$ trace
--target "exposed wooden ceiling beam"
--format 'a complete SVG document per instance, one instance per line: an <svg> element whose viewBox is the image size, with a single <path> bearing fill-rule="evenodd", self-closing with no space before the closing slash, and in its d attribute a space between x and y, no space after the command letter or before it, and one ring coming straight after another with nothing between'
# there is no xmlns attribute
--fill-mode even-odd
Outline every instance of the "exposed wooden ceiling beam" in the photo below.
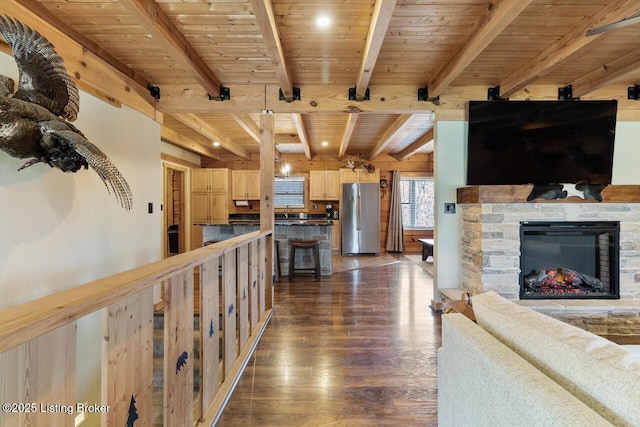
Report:
<svg viewBox="0 0 640 427"><path fill-rule="evenodd" d="M399 153L391 155L397 160L401 161L411 156L426 145L432 142L434 138L434 132L432 127L427 133L420 137Z"/></svg>
<svg viewBox="0 0 640 427"><path fill-rule="evenodd" d="M307 138L306 131L302 118L302 114L292 114L292 118L294 123L304 151L307 160L311 160L311 155L309 142Z"/></svg>
<svg viewBox="0 0 640 427"><path fill-rule="evenodd" d="M427 82L428 95L431 99L439 96L462 71L522 12L532 0L504 0L491 3L492 5L476 28L463 44L461 48L451 60L435 75Z"/></svg>
<svg viewBox="0 0 640 427"><path fill-rule="evenodd" d="M368 87L370 79L389 25L397 0L376 0L369 29L366 43L362 58L362 61L356 83L356 100L360 101L364 100L365 93Z"/></svg>
<svg viewBox="0 0 640 427"><path fill-rule="evenodd" d="M413 116L414 115L408 114L403 114L399 116L385 132L384 134L376 144L368 156L368 160L372 160L383 152L388 146L396 135L409 123Z"/></svg>
<svg viewBox="0 0 640 427"><path fill-rule="evenodd" d="M215 160L220 160L221 158L218 153L215 152L213 148L207 147L200 143L189 138L183 136L165 126L161 126L161 138L172 144L205 157L211 158Z"/></svg>
<svg viewBox="0 0 640 427"><path fill-rule="evenodd" d="M126 7L143 26L152 34L154 38L178 60L188 72L192 72L196 80L212 97L219 98L221 83L208 66L188 41L182 32L178 30L170 19L154 0L120 0L121 4Z"/></svg>
<svg viewBox="0 0 640 427"><path fill-rule="evenodd" d="M103 57L100 49L56 19L50 22L51 14L39 3L25 0L0 2L0 12L17 19L39 32L53 44L57 52L64 60L67 71L76 81L79 88L100 97L113 105L123 103L152 118L157 119L156 103L146 88L141 86L142 82L134 72L125 68L119 68L110 62L110 57Z"/></svg>
<svg viewBox="0 0 640 427"><path fill-rule="evenodd" d="M272 65L274 66L284 97L287 102L293 101L293 83L289 69L287 65L273 8L271 0L251 0L252 7L262 33Z"/></svg>
<svg viewBox="0 0 640 427"><path fill-rule="evenodd" d="M260 137L260 130L258 125L254 121L249 114L237 113L231 113L230 115L247 133L247 134L259 144L261 140Z"/></svg>
<svg viewBox="0 0 640 427"><path fill-rule="evenodd" d="M243 148L235 144L227 138L221 135L211 126L194 114L186 113L172 114L172 117L199 133L206 138L212 141L218 141L223 148L229 151L236 156L249 160L250 156Z"/></svg>
<svg viewBox="0 0 640 427"><path fill-rule="evenodd" d="M631 74L635 74L640 68L640 48L619 58L581 77L576 79L570 83L572 87L574 97L579 97L622 79Z"/></svg>
<svg viewBox="0 0 640 427"><path fill-rule="evenodd" d="M417 100L415 85L409 86L394 85L390 86L376 86L376 96L366 102L356 102L348 99L349 84L339 85L301 86L302 100L289 103L278 100L279 86L269 84L266 88L266 108L277 114L298 113L303 114L325 112L357 113L362 112L387 112L391 114L398 114L416 112L428 112L440 109L464 109L469 99L481 99L486 97L486 86L464 87L464 93L459 87L450 87L446 92L452 94L455 105L445 98L441 98L439 105ZM167 114L188 112L197 113L237 113L260 114L265 107L265 85L229 85L233 96L230 101L220 102L209 102L204 91L198 84L177 84L175 85L162 85L163 96L158 102L158 108Z"/></svg>
<svg viewBox="0 0 640 427"><path fill-rule="evenodd" d="M569 32L515 72L503 79L500 83L500 92L501 96L507 97L523 88L538 78L547 74L562 64L580 50L585 48L599 39L604 34L597 34L589 37L585 35L587 30L602 24L616 21L635 14L640 11L640 7L637 0L621 0L610 3L581 25L574 26Z"/></svg>
<svg viewBox="0 0 640 427"><path fill-rule="evenodd" d="M80 45L86 50L91 52L120 74L131 88L133 90L141 96L148 100L149 103L156 103L149 93L148 86L149 82L143 77L113 56L100 46L89 39L62 21L41 3L34 0L15 0L15 1L33 12Z"/></svg>
<svg viewBox="0 0 640 427"><path fill-rule="evenodd" d="M87 83L83 80L77 80L75 81L77 88L87 93L92 95L97 98L102 100L107 103L117 108L122 108L122 102L118 99L114 98L111 94L108 94L97 88ZM0 39L0 51L5 53L10 56L14 56L11 47ZM161 119L156 118L157 122L162 123Z"/></svg>
<svg viewBox="0 0 640 427"><path fill-rule="evenodd" d="M340 160L344 157L354 131L358 118L358 114L349 114L343 135L338 154L338 159Z"/></svg>
<svg viewBox="0 0 640 427"><path fill-rule="evenodd" d="M302 86L303 101L288 103L277 101L279 86L267 86L267 103L266 108L272 110L275 114L360 113L364 114L373 113L402 114L426 113L435 112L439 120L457 120L465 120L469 99L487 99L487 86L449 86L440 99L438 105L417 100L415 86L376 86L376 96L366 102L349 101L348 96L349 84L332 86ZM169 93L158 102L158 109L167 114L186 113L201 113L224 114L237 113L260 114L265 107L264 85L231 85L230 88L234 96L231 101L219 102L206 101L206 93L198 84L192 85L163 85L163 93ZM637 101L621 99L620 90L627 91L622 85L610 85L593 93L589 94L582 99L619 99L618 110L633 110L636 117L640 114ZM517 92L510 99L557 99L558 85L529 85L526 91Z"/></svg>

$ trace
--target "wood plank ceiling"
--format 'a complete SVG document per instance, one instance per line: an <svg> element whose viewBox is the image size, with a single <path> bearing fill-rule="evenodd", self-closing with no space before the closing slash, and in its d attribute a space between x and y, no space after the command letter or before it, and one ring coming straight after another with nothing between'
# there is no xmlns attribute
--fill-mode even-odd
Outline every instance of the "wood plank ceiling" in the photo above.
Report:
<svg viewBox="0 0 640 427"><path fill-rule="evenodd" d="M4 0L0 12L22 20L51 38L72 71L76 66L86 72L86 63L64 55L64 43L53 34L53 27L107 64L128 84L124 95L92 85L115 102L127 103L126 92L131 90L163 114L162 138L211 158L230 156L246 159L259 151L259 117L266 109L276 114L276 142L278 151L304 153L309 160L318 155L338 157L357 156L370 160L385 153L401 159L432 148L434 118L448 110L461 110L469 99L486 99L487 88L500 85L500 96L532 99L553 97L557 88L571 84L574 96L626 100L626 87L640 82L640 22L587 37L589 29L640 14L640 3L636 0L272 0L181 1L165 0ZM160 89L160 100L153 100L146 91L149 84ZM426 88L428 101L418 101L418 89ZM322 29L316 21L326 15L330 25ZM639 109L627 101L623 108ZM218 141L220 146L213 149L211 141ZM301 99L293 99L297 89Z"/></svg>

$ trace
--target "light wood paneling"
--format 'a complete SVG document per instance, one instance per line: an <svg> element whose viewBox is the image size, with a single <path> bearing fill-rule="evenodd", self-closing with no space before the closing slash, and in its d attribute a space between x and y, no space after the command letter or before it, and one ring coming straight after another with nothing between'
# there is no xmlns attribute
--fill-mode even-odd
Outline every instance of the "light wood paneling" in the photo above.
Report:
<svg viewBox="0 0 640 427"><path fill-rule="evenodd" d="M202 326L201 329L201 341L202 353L201 358L202 392L202 407L205 408L209 407L219 387L219 369L220 363L219 350L220 326L219 322L220 300L219 258L217 257L202 265L200 277L201 307L200 309Z"/></svg>
<svg viewBox="0 0 640 427"><path fill-rule="evenodd" d="M250 263L249 268L249 304L250 308L249 313L250 321L251 335L254 335L257 331L258 324L260 319L259 287L261 266L263 264L264 258L259 258L259 242L254 242L249 247L249 259Z"/></svg>
<svg viewBox="0 0 640 427"><path fill-rule="evenodd" d="M3 407L0 413L0 426L36 426L43 425L55 427L73 427L76 413L76 398L75 394L76 378L76 323L72 322L64 326L0 354L0 401L3 405L17 404L8 411ZM101 404L101 402L90 402L96 404ZM28 406L17 406L23 404Z"/></svg>
<svg viewBox="0 0 640 427"><path fill-rule="evenodd" d="M248 339L250 330L249 323L249 270L248 247L237 248L237 302L236 306L238 307L238 330L239 348L243 348Z"/></svg>
<svg viewBox="0 0 640 427"><path fill-rule="evenodd" d="M166 426L192 425L193 421L193 412L192 408L194 377L194 362L195 356L193 351L194 277L192 271L186 271L169 279L165 292L164 345L164 404L163 419Z"/></svg>
<svg viewBox="0 0 640 427"><path fill-rule="evenodd" d="M5 403L35 403L28 407L16 405L16 412L0 412L0 426L73 426L76 414L85 402L89 405L85 412L106 412L110 403L117 425L121 423L126 405L126 422L148 427L155 421L147 413L152 409L147 399L153 392L150 371L154 365L147 356L152 353L151 324L163 329L162 373L164 384L159 394L164 425L189 426L194 419L202 417L204 423L214 424L271 316L272 301L259 303L269 312L259 313L260 319L255 332L224 366L230 366L220 382L215 377L203 379L203 383L220 384L211 404L204 408L200 405L202 393L194 395L194 367L199 355L194 352L194 300L199 308L201 301L213 301L213 310L217 310L219 287L210 288L203 298L194 285L194 276L203 277L205 291L209 281L217 282L217 261L220 256L233 255L226 268L233 271L230 291L235 291L235 250L266 239L273 231L267 230L249 233L203 248L178 255L0 310L0 398ZM81 368L76 362L76 320L93 313L104 314L104 329L98 328L98 340L104 333L104 370L102 375L104 400L83 402L75 395L76 371ZM154 304L152 297L155 288L164 286L162 303ZM209 354L213 361L210 367L217 370L219 355L216 346ZM164 325L150 321L154 305L158 312L154 319L163 317ZM250 260L257 265L270 261L268 257ZM271 287L271 277L265 275L265 287ZM225 298L235 301L241 297L227 294ZM236 343L235 328L230 335ZM134 389L141 390L136 396ZM99 422L97 417L91 423Z"/></svg>
<svg viewBox="0 0 640 427"><path fill-rule="evenodd" d="M133 399L137 414L141 423L150 425L149 420L153 419L152 408L153 356L153 289L149 288L122 301L112 305L105 311L103 342L104 361L103 366L103 397L110 410L102 414L102 425L126 425L130 416L131 404Z"/></svg>
<svg viewBox="0 0 640 427"><path fill-rule="evenodd" d="M232 367L232 363L238 353L238 336L237 327L238 323L237 318L238 307L237 294L236 251L223 254L223 270L222 281L223 291L222 295L223 303L223 319L224 347L223 351L225 363L224 368L225 375L229 373Z"/></svg>
<svg viewBox="0 0 640 427"><path fill-rule="evenodd" d="M267 301L266 296L266 290L267 284L271 282L270 278L272 269L268 268L272 262L268 251L267 244L272 244L273 240L260 239L258 242L258 259L266 261L259 265L259 274L258 289L259 313L264 313L266 309L270 306L270 301Z"/></svg>

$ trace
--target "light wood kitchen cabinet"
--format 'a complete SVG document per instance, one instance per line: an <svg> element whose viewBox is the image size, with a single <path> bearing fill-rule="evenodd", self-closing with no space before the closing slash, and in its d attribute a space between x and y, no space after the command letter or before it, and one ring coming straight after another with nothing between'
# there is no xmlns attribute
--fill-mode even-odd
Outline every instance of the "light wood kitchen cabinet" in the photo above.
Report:
<svg viewBox="0 0 640 427"><path fill-rule="evenodd" d="M224 193L201 192L192 193L191 201L192 217L192 224L224 224L228 222L229 209L228 208L228 194Z"/></svg>
<svg viewBox="0 0 640 427"><path fill-rule="evenodd" d="M340 170L340 183L379 183L380 179L379 169L376 169L373 173L369 173L366 169L352 169L344 168Z"/></svg>
<svg viewBox="0 0 640 427"><path fill-rule="evenodd" d="M191 192L205 192L228 193L229 183L229 169L225 168L197 168L191 170Z"/></svg>
<svg viewBox="0 0 640 427"><path fill-rule="evenodd" d="M190 202L192 231L191 236L191 249L202 247L203 224L228 224L230 198L229 200L229 193L230 170L226 168L199 168L191 170L191 198Z"/></svg>
<svg viewBox="0 0 640 427"><path fill-rule="evenodd" d="M340 179L338 171L310 171L310 176L309 199L312 200L339 200L340 188Z"/></svg>
<svg viewBox="0 0 640 427"><path fill-rule="evenodd" d="M232 170L232 200L260 200L260 170Z"/></svg>
<svg viewBox="0 0 640 427"><path fill-rule="evenodd" d="M340 253L341 245L341 225L339 220L333 220L333 224L331 232L331 248L333 253Z"/></svg>

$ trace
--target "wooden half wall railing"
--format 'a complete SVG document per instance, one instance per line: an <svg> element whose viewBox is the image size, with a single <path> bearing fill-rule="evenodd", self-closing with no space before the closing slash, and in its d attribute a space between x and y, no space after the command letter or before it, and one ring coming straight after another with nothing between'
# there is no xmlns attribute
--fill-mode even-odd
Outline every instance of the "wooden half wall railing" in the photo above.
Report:
<svg viewBox="0 0 640 427"><path fill-rule="evenodd" d="M273 239L271 230L253 232L66 290L35 300L0 310L0 422L0 427L31 426L74 426L78 412L101 412L101 426L208 426L216 423L272 315L273 305ZM76 324L79 319L98 311L102 313L102 351L101 402L88 402L89 407L78 407L76 393L76 353L77 345ZM162 337L162 401L157 397L154 406L154 321L155 311L154 290L160 288L163 296L162 322L164 331L155 333Z"/></svg>

